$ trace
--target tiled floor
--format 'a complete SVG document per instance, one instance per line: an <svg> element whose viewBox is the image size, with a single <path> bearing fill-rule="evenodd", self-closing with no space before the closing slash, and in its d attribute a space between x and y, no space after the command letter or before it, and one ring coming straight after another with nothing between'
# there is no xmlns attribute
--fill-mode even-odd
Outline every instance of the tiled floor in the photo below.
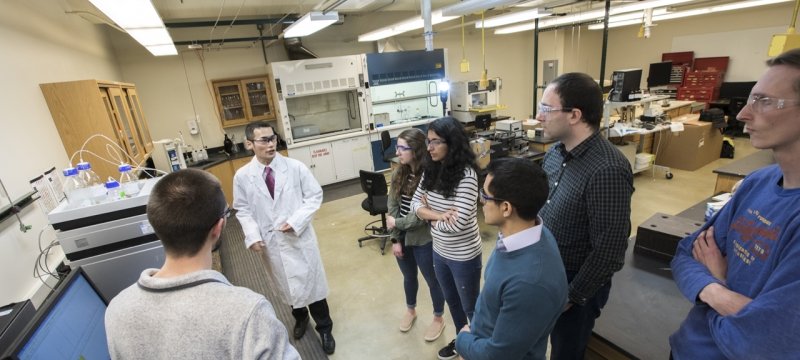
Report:
<svg viewBox="0 0 800 360"><path fill-rule="evenodd" d="M363 248L358 247L356 239L362 235L363 226L378 217L371 217L359 206L365 195L355 195L324 203L314 221L331 291L328 299L334 321L334 332L337 342L337 349L331 359L436 359L436 352L456 335L451 321L446 314L447 329L438 340L428 343L423 340L423 331L432 318L430 300L421 276L418 303L418 319L411 331L402 334L397 328L405 309L401 275L394 258L389 252L381 257L378 241L365 242ZM735 159L719 159L695 171L671 170L675 177L670 180L665 179L663 172L646 172L636 175L631 218L633 229L656 212L675 214L711 195L717 178L713 170ZM484 248L484 262L493 249L496 238L494 229L483 224L480 216ZM756 151L746 138L736 138L736 159L740 159Z"/></svg>

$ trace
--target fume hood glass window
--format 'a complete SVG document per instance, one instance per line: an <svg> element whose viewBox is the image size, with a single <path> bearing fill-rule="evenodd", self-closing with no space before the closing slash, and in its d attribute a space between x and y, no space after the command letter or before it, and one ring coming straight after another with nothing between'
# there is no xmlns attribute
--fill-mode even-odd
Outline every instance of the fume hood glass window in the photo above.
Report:
<svg viewBox="0 0 800 360"><path fill-rule="evenodd" d="M322 135L331 135L356 131L360 131L361 125L361 120L358 95L356 90L297 97L287 98L286 102L292 131L292 135L295 140Z"/></svg>
<svg viewBox="0 0 800 360"><path fill-rule="evenodd" d="M372 108L376 125L386 125L431 118L441 117L443 113L437 82L428 80L405 83L376 86L371 87Z"/></svg>

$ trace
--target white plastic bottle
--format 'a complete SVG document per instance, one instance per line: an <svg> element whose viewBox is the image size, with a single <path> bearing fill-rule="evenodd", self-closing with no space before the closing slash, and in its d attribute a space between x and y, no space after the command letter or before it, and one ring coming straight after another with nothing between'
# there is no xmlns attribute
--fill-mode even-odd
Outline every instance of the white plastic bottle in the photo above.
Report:
<svg viewBox="0 0 800 360"><path fill-rule="evenodd" d="M78 172L76 168L72 167L63 170L64 180L64 187L63 187L65 196L70 207L77 207L85 205L84 203L89 201L88 194L86 190L84 182L78 177Z"/></svg>
<svg viewBox="0 0 800 360"><path fill-rule="evenodd" d="M123 164L118 167L120 174L119 182L121 189L121 197L133 197L137 195L140 191L139 184L138 180L133 173L131 165L127 164Z"/></svg>
<svg viewBox="0 0 800 360"><path fill-rule="evenodd" d="M110 201L115 201L120 199L120 184L114 178L110 178L105 184L105 188L107 192L107 201L112 202Z"/></svg>
<svg viewBox="0 0 800 360"><path fill-rule="evenodd" d="M89 162L81 162L77 164L78 176L84 183L88 191L91 202L95 204L102 202L106 195L106 191L98 175L92 170Z"/></svg>

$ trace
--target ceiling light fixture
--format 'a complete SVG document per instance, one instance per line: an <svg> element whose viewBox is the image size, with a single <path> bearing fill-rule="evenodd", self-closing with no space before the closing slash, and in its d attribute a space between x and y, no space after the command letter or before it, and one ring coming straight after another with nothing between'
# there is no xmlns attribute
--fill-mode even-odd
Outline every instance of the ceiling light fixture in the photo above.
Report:
<svg viewBox="0 0 800 360"><path fill-rule="evenodd" d="M483 27L490 28L521 22L533 20L538 18L542 18L551 15L551 12L537 9L519 11L492 17L484 21L486 22L475 22L475 28L481 28Z"/></svg>
<svg viewBox="0 0 800 360"><path fill-rule="evenodd" d="M644 11L638 11L636 12L628 13L609 17L609 28L610 28L635 24L641 24L644 16ZM669 13L666 8L653 9L653 15L655 20L655 16L664 15ZM593 24L588 26L588 30L602 30L604 26L603 26L602 22L598 24ZM626 24L624 25L617 25L619 24Z"/></svg>
<svg viewBox="0 0 800 360"><path fill-rule="evenodd" d="M424 27L424 21L421 16L416 16L416 17L396 23L392 25L367 33L358 36L358 42L366 42L379 40L404 33L410 31L420 29ZM458 16L443 16L441 9L431 12L431 21L433 25L435 25L458 18Z"/></svg>
<svg viewBox="0 0 800 360"><path fill-rule="evenodd" d="M284 30L283 35L284 38L308 36L331 25L339 20L339 16L337 11L332 11L325 13L318 11L311 11L303 16Z"/></svg>
<svg viewBox="0 0 800 360"><path fill-rule="evenodd" d="M445 16L462 16L481 12L488 9L512 5L518 3L523 2L523 0L466 0L455 4L442 8L442 14Z"/></svg>
<svg viewBox="0 0 800 360"><path fill-rule="evenodd" d="M755 1L746 1L715 6L675 12L670 12L657 15L654 11L653 21L661 21L707 14L718 12L734 10L782 3L791 1L793 0L757 0ZM619 27L633 25L638 25L642 23L641 18L621 21L615 21L609 20L609 28ZM603 24L589 25L588 29L593 30L603 30Z"/></svg>
<svg viewBox="0 0 800 360"><path fill-rule="evenodd" d="M560 17L552 17L539 22L539 28L542 29L570 24L580 23L595 20L599 20L605 16L605 10L592 10L584 12ZM650 8L661 7L687 2L692 0L651 0L638 2L611 8L608 14L613 15L639 11ZM533 22L524 24L506 27L495 30L495 34L507 34L524 31L532 30L536 27Z"/></svg>
<svg viewBox="0 0 800 360"><path fill-rule="evenodd" d="M162 20L150 0L90 0L91 3L146 48L155 56L177 55L177 50L174 45L171 37L166 29Z"/></svg>

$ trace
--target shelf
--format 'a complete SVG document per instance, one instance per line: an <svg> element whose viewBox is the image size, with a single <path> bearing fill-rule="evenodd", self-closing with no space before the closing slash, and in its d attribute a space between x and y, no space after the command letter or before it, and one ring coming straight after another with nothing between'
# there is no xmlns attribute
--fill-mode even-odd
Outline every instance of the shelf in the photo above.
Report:
<svg viewBox="0 0 800 360"><path fill-rule="evenodd" d="M238 92L231 92L229 93L220 93L220 96L228 96L237 95L237 96L241 94Z"/></svg>
<svg viewBox="0 0 800 360"><path fill-rule="evenodd" d="M252 103L249 105L254 106L265 106L267 105L266 101L265 103Z"/></svg>
<svg viewBox="0 0 800 360"><path fill-rule="evenodd" d="M397 98L393 98L393 99L373 101L372 104L375 105L386 104L412 100L428 98L436 96L436 97L440 97L438 93L429 93L431 94L427 94Z"/></svg>
<svg viewBox="0 0 800 360"><path fill-rule="evenodd" d="M32 196L36 194L36 191L31 191L16 200L11 204L6 205L0 208L0 221L4 221L8 218L18 213L27 206L33 203L34 200L39 199Z"/></svg>
<svg viewBox="0 0 800 360"><path fill-rule="evenodd" d="M242 106L234 106L230 107L224 107L222 108L226 110L231 109L240 109L244 107Z"/></svg>
<svg viewBox="0 0 800 360"><path fill-rule="evenodd" d="M252 90L248 89L248 93L262 93L266 92L266 89L258 89Z"/></svg>

